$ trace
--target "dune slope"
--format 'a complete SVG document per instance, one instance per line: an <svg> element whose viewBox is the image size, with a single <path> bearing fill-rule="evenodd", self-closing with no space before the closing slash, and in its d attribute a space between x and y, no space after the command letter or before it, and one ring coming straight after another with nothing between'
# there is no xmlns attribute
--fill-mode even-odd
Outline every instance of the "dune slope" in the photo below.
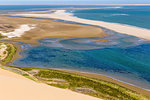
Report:
<svg viewBox="0 0 150 100"><path fill-rule="evenodd" d="M4 70L0 68L0 99L3 100L100 100L100 99L93 97L85 95L78 93L73 92L69 90L61 89L54 87L49 86L45 84L35 82L26 78L22 76L6 70Z"/></svg>

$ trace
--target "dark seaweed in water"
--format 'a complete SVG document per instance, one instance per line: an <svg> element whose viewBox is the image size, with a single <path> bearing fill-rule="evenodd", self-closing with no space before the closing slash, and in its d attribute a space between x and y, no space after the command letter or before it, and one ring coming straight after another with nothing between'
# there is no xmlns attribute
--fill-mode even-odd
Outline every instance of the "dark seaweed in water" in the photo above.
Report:
<svg viewBox="0 0 150 100"><path fill-rule="evenodd" d="M69 39L63 40L59 42L56 42L54 46L53 42L59 39L57 38L49 38L40 40L41 44L38 46L25 50L22 54L25 57L16 60L11 64L17 66L30 67L41 67L54 68L71 69L75 70L93 72L100 73L104 73L107 75L118 76L122 77L129 78L129 80L135 80L135 82L131 84L139 85L137 83L137 81L141 81L146 84L143 88L149 88L150 76L149 78L150 72L149 73L150 67L149 68L150 63L150 44L145 41L137 43L137 38L133 37L127 38L126 39L117 37L119 38L115 38L115 39L117 43L113 45L108 42L106 43L97 43L89 42L89 40L95 39L97 38L83 38L77 39L79 38ZM125 47L122 46L124 45Z"/></svg>

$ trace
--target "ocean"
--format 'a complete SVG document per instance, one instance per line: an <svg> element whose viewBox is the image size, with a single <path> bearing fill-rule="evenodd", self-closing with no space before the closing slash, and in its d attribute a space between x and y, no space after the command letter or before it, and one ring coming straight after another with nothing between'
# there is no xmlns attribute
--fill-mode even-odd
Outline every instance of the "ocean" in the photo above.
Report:
<svg viewBox="0 0 150 100"><path fill-rule="evenodd" d="M79 71L96 73L105 75L124 82L146 89L150 90L150 42L139 38L118 33L101 27L105 32L110 35L102 38L95 37L87 38L48 38L39 40L40 45L34 46L28 46L28 44L21 44L25 51L19 52L22 56L21 58L17 59L12 63L9 64L11 65L25 67L37 67L56 68L67 69ZM0 6L1 13L12 13L26 11L40 11L61 9L65 9L72 14L77 17L86 19L103 21L107 22L123 24L139 27L147 29L150 29L150 6L103 6L69 6L64 6ZM104 42L91 42L91 40L109 40ZM56 41L60 39L63 39L57 43Z"/></svg>
<svg viewBox="0 0 150 100"><path fill-rule="evenodd" d="M121 7L116 8L118 7L110 8L106 7L102 9L86 9L74 10L71 12L75 15L74 16L81 18L93 20L100 21L110 22L113 23L117 23L129 25L136 26L138 27L150 29L150 6L119 6Z"/></svg>

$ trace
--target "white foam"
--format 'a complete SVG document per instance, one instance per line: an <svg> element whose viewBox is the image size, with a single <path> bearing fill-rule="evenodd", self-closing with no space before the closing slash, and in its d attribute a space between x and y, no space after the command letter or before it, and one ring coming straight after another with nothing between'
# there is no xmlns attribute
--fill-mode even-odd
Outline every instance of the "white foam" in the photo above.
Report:
<svg viewBox="0 0 150 100"><path fill-rule="evenodd" d="M111 16L129 16L129 14L111 14Z"/></svg>

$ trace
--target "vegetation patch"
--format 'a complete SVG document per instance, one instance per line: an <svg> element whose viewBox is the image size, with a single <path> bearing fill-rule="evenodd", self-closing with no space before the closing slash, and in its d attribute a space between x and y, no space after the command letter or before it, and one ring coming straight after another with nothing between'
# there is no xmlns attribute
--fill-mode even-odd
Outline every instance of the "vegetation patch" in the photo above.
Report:
<svg viewBox="0 0 150 100"><path fill-rule="evenodd" d="M0 39L6 38L6 36L3 36L0 32Z"/></svg>
<svg viewBox="0 0 150 100"><path fill-rule="evenodd" d="M97 93L94 89L90 88L77 88L73 91L84 93Z"/></svg>
<svg viewBox="0 0 150 100"><path fill-rule="evenodd" d="M2 60L2 63L5 64L11 61L11 60L16 52L16 48L11 44L7 43L4 44L7 45L7 50L8 54L6 58Z"/></svg>
<svg viewBox="0 0 150 100"><path fill-rule="evenodd" d="M102 98L106 100L149 100L149 98L140 94L137 93L124 87L120 86L116 84L101 80L96 79L83 76L66 72L50 69L35 68L31 68L17 67L20 69L29 72L37 70L39 71L35 71L37 72L33 74L39 81L43 82L52 86L55 86L61 88L70 89L70 90L86 94L100 98Z"/></svg>

